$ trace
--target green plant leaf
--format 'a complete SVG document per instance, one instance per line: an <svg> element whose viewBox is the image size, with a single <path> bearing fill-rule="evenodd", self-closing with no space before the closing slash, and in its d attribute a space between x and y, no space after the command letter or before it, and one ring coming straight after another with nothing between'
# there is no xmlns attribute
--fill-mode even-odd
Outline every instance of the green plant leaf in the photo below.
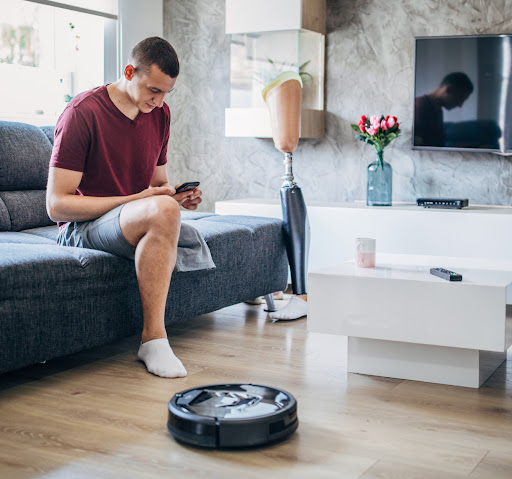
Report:
<svg viewBox="0 0 512 479"><path fill-rule="evenodd" d="M373 146L375 144L374 140L373 140L366 135L367 136L360 134L354 136L357 139Z"/></svg>
<svg viewBox="0 0 512 479"><path fill-rule="evenodd" d="M310 74L306 72L299 72L299 74L301 77L304 76L309 77L309 78L312 82L313 78L314 77Z"/></svg>
<svg viewBox="0 0 512 479"><path fill-rule="evenodd" d="M312 61L310 60L307 61L303 63L303 64L299 66L299 73Z"/></svg>

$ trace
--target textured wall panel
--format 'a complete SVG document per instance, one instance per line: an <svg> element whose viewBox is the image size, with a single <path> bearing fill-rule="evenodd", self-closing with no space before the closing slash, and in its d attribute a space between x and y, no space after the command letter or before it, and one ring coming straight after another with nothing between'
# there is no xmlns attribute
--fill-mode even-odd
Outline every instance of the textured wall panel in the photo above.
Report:
<svg viewBox="0 0 512 479"><path fill-rule="evenodd" d="M326 75L326 138L318 140L301 140L294 156L295 175L306 200L339 201L365 200L366 196L366 167L374 158L374 149L354 139L350 124L356 122L361 114L392 114L398 117L402 127L402 136L385 149L385 157L394 168L393 201L413 201L420 196L461 196L469 198L470 203L512 205L512 161L492 154L448 152L422 152L410 150L412 121L414 38L418 36L481 34L512 32L512 0L485 2L478 0L459 1L455 0L418 2L413 0L388 0L384 5L379 1L327 0ZM224 137L224 108L229 106L229 36L224 34L225 0L198 0L191 2L164 0L164 35L177 50L182 67L175 95L168 100L172 111L172 125L169 149L169 174L171 182L201 180L204 194L203 211L214 211L214 201L252 196L278 197L283 169L281 157L270 140Z"/></svg>

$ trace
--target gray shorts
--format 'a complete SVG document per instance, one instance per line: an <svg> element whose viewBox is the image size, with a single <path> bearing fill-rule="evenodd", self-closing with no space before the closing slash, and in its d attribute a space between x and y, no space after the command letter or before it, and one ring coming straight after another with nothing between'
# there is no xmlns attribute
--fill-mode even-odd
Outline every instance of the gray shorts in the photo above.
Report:
<svg viewBox="0 0 512 479"><path fill-rule="evenodd" d="M124 204L94 220L83 222L71 222L67 224L61 229L57 238L57 243L62 246L69 246L100 250L133 260L135 256L135 246L131 245L124 236L121 230L119 218Z"/></svg>

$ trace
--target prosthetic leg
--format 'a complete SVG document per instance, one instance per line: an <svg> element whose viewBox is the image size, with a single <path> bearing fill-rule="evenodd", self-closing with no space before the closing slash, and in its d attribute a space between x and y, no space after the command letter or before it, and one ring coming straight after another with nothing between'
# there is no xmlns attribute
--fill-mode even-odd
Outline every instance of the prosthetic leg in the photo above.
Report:
<svg viewBox="0 0 512 479"><path fill-rule="evenodd" d="M292 153L285 153L285 158L284 162L286 171L280 193L284 226L284 234L287 253L291 271L292 287L293 293L297 295L302 295L307 293L307 264L309 253L309 224L306 207L301 190L293 180L292 163Z"/></svg>
<svg viewBox="0 0 512 479"><path fill-rule="evenodd" d="M301 190L294 181L292 166L292 160L293 154L298 144L300 128L300 120L302 93L302 80L296 72L285 72L263 90L263 97L268 106L272 125L273 140L276 148L284 154L285 175L281 178L285 181L281 188L281 199L285 241L291 272L293 294L302 295L307 293L307 262L309 251L309 225L306 207Z"/></svg>

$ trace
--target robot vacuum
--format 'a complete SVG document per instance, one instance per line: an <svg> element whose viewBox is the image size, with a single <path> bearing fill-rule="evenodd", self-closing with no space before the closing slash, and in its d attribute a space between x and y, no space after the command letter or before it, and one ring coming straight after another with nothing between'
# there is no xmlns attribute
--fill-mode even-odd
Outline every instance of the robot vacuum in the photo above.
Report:
<svg viewBox="0 0 512 479"><path fill-rule="evenodd" d="M291 394L283 390L267 386L251 384L215 384L186 390L174 395L168 404L168 429L176 440L196 446L211 448L238 448L258 446L283 439L293 433L298 428L297 402Z"/></svg>

